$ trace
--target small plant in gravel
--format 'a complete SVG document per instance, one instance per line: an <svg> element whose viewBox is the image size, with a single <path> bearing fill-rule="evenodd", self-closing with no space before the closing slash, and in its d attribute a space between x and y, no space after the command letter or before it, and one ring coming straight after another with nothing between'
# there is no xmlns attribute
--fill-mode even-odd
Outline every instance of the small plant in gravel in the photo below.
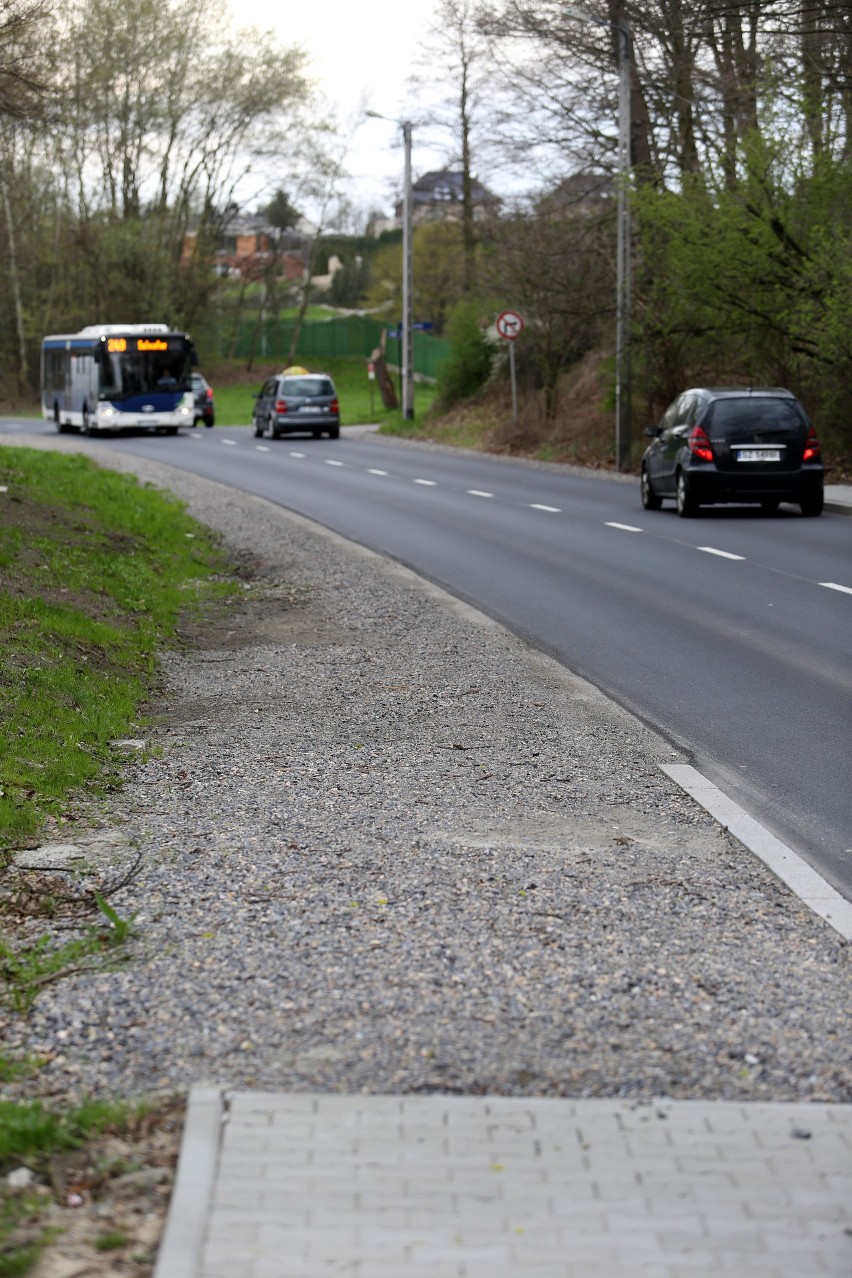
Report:
<svg viewBox="0 0 852 1278"><path fill-rule="evenodd" d="M128 919L122 919L103 897L95 893L96 904L110 925L89 925L78 938L58 944L50 934L43 934L35 939L14 945L0 937L0 976L3 982L2 997L21 1015L26 1015L43 986L66 976L84 971L97 970L122 958L121 952L130 935L135 915Z"/></svg>
<svg viewBox="0 0 852 1278"><path fill-rule="evenodd" d="M105 1252L123 1249L130 1245L132 1239L126 1234L119 1231L112 1231L99 1235L94 1242L95 1249L101 1252Z"/></svg>

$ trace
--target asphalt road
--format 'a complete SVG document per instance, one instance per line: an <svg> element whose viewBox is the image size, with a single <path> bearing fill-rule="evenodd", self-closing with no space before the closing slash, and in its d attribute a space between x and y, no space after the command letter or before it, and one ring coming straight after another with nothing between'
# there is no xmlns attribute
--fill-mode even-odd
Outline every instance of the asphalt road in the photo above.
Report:
<svg viewBox="0 0 852 1278"><path fill-rule="evenodd" d="M214 428L171 437L126 437L103 441L111 448L149 456L275 501L410 566L496 618L625 705L689 753L691 762L852 899L852 662L852 520L833 515L804 520L793 506L768 519L755 508L711 508L692 520L679 520L671 507L655 514L641 510L637 482L592 476L352 435L333 441L294 437L257 439L245 428ZM52 433L44 423L28 423L27 431Z"/></svg>

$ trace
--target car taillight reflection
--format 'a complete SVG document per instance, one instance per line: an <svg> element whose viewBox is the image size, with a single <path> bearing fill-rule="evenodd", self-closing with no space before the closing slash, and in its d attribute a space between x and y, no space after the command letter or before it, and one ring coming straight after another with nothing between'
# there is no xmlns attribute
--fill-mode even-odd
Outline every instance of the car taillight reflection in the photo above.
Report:
<svg viewBox="0 0 852 1278"><path fill-rule="evenodd" d="M803 461L811 461L820 457L820 447L813 425L809 430L805 445L803 456Z"/></svg>
<svg viewBox="0 0 852 1278"><path fill-rule="evenodd" d="M702 460L709 461L713 461L713 455L709 439L702 427L696 426L692 431L689 437L689 450L693 456Z"/></svg>

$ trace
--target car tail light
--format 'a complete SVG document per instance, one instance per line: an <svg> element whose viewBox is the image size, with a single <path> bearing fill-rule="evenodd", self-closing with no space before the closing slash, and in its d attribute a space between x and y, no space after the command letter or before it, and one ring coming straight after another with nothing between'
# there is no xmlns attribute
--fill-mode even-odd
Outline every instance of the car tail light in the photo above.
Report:
<svg viewBox="0 0 852 1278"><path fill-rule="evenodd" d="M713 455L709 439L705 432L700 426L696 426L691 433L689 437L689 449L692 455L702 460L709 461L713 461Z"/></svg>
<svg viewBox="0 0 852 1278"><path fill-rule="evenodd" d="M339 414L339 403L337 398L335 398L331 401L330 408L330 412L334 414Z"/></svg>
<svg viewBox="0 0 852 1278"><path fill-rule="evenodd" d="M803 461L809 461L814 460L820 457L820 447L813 425L809 430L805 445L803 456Z"/></svg>
<svg viewBox="0 0 852 1278"><path fill-rule="evenodd" d="M212 389L208 388L206 392L206 397L208 401L212 401L214 397Z"/></svg>
<svg viewBox="0 0 852 1278"><path fill-rule="evenodd" d="M275 404L275 412L279 414L284 414L288 411L287 404L285 400L277 400Z"/></svg>

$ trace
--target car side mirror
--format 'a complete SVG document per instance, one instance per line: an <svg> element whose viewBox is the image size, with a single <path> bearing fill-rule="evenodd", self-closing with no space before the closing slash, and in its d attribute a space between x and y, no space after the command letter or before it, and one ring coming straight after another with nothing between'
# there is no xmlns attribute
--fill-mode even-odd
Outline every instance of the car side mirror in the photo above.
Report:
<svg viewBox="0 0 852 1278"><path fill-rule="evenodd" d="M661 433L661 429L659 426L649 425L644 430L644 435L651 438L659 437Z"/></svg>

